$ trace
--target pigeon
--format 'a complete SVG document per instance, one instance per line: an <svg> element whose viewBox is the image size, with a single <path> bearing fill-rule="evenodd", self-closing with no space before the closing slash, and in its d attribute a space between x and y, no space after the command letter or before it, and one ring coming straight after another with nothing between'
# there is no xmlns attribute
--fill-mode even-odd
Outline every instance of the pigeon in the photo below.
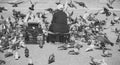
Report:
<svg viewBox="0 0 120 65"><path fill-rule="evenodd" d="M110 2L108 3L112 5L116 0L108 0Z"/></svg>
<svg viewBox="0 0 120 65"><path fill-rule="evenodd" d="M73 55L78 55L79 53L79 49L78 48L74 48L74 49L69 51L68 54Z"/></svg>
<svg viewBox="0 0 120 65"><path fill-rule="evenodd" d="M113 16L117 16L117 14L113 12Z"/></svg>
<svg viewBox="0 0 120 65"><path fill-rule="evenodd" d="M62 3L60 2L61 0L57 1L59 2L56 2L57 6L58 5Z"/></svg>
<svg viewBox="0 0 120 65"><path fill-rule="evenodd" d="M94 13L95 17L96 16L99 14L99 10L98 12Z"/></svg>
<svg viewBox="0 0 120 65"><path fill-rule="evenodd" d="M117 50L120 52L120 49Z"/></svg>
<svg viewBox="0 0 120 65"><path fill-rule="evenodd" d="M9 52L5 54L5 58L13 56L13 53Z"/></svg>
<svg viewBox="0 0 120 65"><path fill-rule="evenodd" d="M108 8L113 9L114 9L111 5L107 3L108 4L106 4Z"/></svg>
<svg viewBox="0 0 120 65"><path fill-rule="evenodd" d="M81 2L73 1L80 6L82 6L84 8L88 8L84 2Z"/></svg>
<svg viewBox="0 0 120 65"><path fill-rule="evenodd" d="M10 48L7 53L4 55L6 59L7 58L13 56L12 50Z"/></svg>
<svg viewBox="0 0 120 65"><path fill-rule="evenodd" d="M44 40L43 42L44 38L43 35L39 34L38 33L37 39L37 43L38 43L40 48L43 48L44 42Z"/></svg>
<svg viewBox="0 0 120 65"><path fill-rule="evenodd" d="M70 22L73 22L75 20L71 17L68 18Z"/></svg>
<svg viewBox="0 0 120 65"><path fill-rule="evenodd" d="M34 65L33 62L32 58L29 58L28 61L28 65Z"/></svg>
<svg viewBox="0 0 120 65"><path fill-rule="evenodd" d="M55 11L51 8L49 8L44 10L48 11L53 14Z"/></svg>
<svg viewBox="0 0 120 65"><path fill-rule="evenodd" d="M58 49L61 50L65 50L69 49L65 46L67 45L61 45L63 46L59 46Z"/></svg>
<svg viewBox="0 0 120 65"><path fill-rule="evenodd" d="M71 24L68 25L70 25L78 23L78 18L77 17L74 19L71 18L71 20L70 18Z"/></svg>
<svg viewBox="0 0 120 65"><path fill-rule="evenodd" d="M20 12L20 16L23 20L26 16L26 15L21 13Z"/></svg>
<svg viewBox="0 0 120 65"><path fill-rule="evenodd" d="M28 58L29 56L29 50L26 46L25 51L25 57Z"/></svg>
<svg viewBox="0 0 120 65"><path fill-rule="evenodd" d="M55 62L55 56L56 55L52 54L49 56L48 63L49 64L50 64L54 62Z"/></svg>
<svg viewBox="0 0 120 65"><path fill-rule="evenodd" d="M14 55L15 60L19 60L20 56L17 51L16 51Z"/></svg>
<svg viewBox="0 0 120 65"><path fill-rule="evenodd" d="M4 51L1 47L0 49L0 52L3 53L4 53Z"/></svg>
<svg viewBox="0 0 120 65"><path fill-rule="evenodd" d="M120 34L119 34L116 40L116 44L119 44L120 40Z"/></svg>
<svg viewBox="0 0 120 65"><path fill-rule="evenodd" d="M112 26L116 23L115 22L111 20L111 24Z"/></svg>
<svg viewBox="0 0 120 65"><path fill-rule="evenodd" d="M87 23L87 22L80 14L79 18L80 17L82 22Z"/></svg>
<svg viewBox="0 0 120 65"><path fill-rule="evenodd" d="M71 13L67 12L68 13L68 17L67 18L71 21L73 21L72 17L73 13L73 10Z"/></svg>
<svg viewBox="0 0 120 65"><path fill-rule="evenodd" d="M45 12L44 14L43 12L41 17L44 19L46 19L47 18Z"/></svg>
<svg viewBox="0 0 120 65"><path fill-rule="evenodd" d="M20 13L20 11L16 11L14 8L12 11L13 12L13 16L16 18L20 18L21 11Z"/></svg>
<svg viewBox="0 0 120 65"><path fill-rule="evenodd" d="M74 12L72 11L70 14L68 11L68 16L71 17L72 16Z"/></svg>
<svg viewBox="0 0 120 65"><path fill-rule="evenodd" d="M105 14L106 16L110 16L111 14L111 13L108 9L104 7L104 12L101 14Z"/></svg>
<svg viewBox="0 0 120 65"><path fill-rule="evenodd" d="M117 29L119 28L115 28L115 31L113 32L118 33L120 32L120 30Z"/></svg>
<svg viewBox="0 0 120 65"><path fill-rule="evenodd" d="M102 45L103 44L110 44L112 46L115 44L113 43L109 40L109 39L102 36L96 36L96 40L100 41Z"/></svg>
<svg viewBox="0 0 120 65"><path fill-rule="evenodd" d="M120 18L120 17L116 16L115 15L114 20L115 22L119 22Z"/></svg>
<svg viewBox="0 0 120 65"><path fill-rule="evenodd" d="M93 58L95 57L90 56L91 61L90 64L91 65L107 65L107 64L104 59L101 60L97 59Z"/></svg>
<svg viewBox="0 0 120 65"><path fill-rule="evenodd" d="M0 18L3 19L4 19L3 15L2 14Z"/></svg>
<svg viewBox="0 0 120 65"><path fill-rule="evenodd" d="M0 7L0 13L4 12L2 11L6 11L8 10L4 7Z"/></svg>
<svg viewBox="0 0 120 65"><path fill-rule="evenodd" d="M69 4L68 2L68 5L69 7L77 9L77 7L73 4L72 0L71 0Z"/></svg>
<svg viewBox="0 0 120 65"><path fill-rule="evenodd" d="M105 57L111 57L112 55L113 54L107 51L105 51L104 50L103 55L100 56Z"/></svg>
<svg viewBox="0 0 120 65"><path fill-rule="evenodd" d="M32 1L30 0L31 6L28 8L32 11L34 11L34 9L35 5L39 2L32 3Z"/></svg>
<svg viewBox="0 0 120 65"><path fill-rule="evenodd" d="M91 61L90 64L91 65L100 65L99 60L94 58L95 57L90 56Z"/></svg>
<svg viewBox="0 0 120 65"><path fill-rule="evenodd" d="M88 45L90 46L84 51L88 52L93 51L95 49L95 45L91 44L92 45Z"/></svg>
<svg viewBox="0 0 120 65"><path fill-rule="evenodd" d="M21 4L25 2L23 1L19 2L15 1L17 2L9 2L7 3L12 5L12 7L18 7L18 4Z"/></svg>
<svg viewBox="0 0 120 65"><path fill-rule="evenodd" d="M0 60L0 65L6 64L7 63L3 60Z"/></svg>

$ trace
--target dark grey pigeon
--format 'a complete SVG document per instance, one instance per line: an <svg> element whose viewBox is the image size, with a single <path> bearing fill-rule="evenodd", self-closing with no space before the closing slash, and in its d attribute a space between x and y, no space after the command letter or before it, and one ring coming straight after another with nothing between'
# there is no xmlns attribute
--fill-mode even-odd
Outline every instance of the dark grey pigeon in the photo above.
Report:
<svg viewBox="0 0 120 65"><path fill-rule="evenodd" d="M113 43L109 40L109 39L102 36L98 36L95 38L99 41L101 41L101 43L108 44L110 44L112 46L115 44Z"/></svg>
<svg viewBox="0 0 120 65"><path fill-rule="evenodd" d="M75 3L84 8L88 8L84 2L80 2L74 1Z"/></svg>
<svg viewBox="0 0 120 65"><path fill-rule="evenodd" d="M32 11L34 11L34 9L35 5L39 2L36 2L34 3L30 0L31 6L28 8Z"/></svg>
<svg viewBox="0 0 120 65"><path fill-rule="evenodd" d="M69 4L68 2L68 5L69 7L77 9L77 8L73 3L71 0Z"/></svg>
<svg viewBox="0 0 120 65"><path fill-rule="evenodd" d="M55 62L55 56L56 55L52 54L49 56L48 63L49 64L50 64L54 62Z"/></svg>
<svg viewBox="0 0 120 65"><path fill-rule="evenodd" d="M111 5L107 3L108 4L106 4L108 8L113 9L114 9L112 5L111 7Z"/></svg>
<svg viewBox="0 0 120 65"><path fill-rule="evenodd" d="M61 0L57 1L59 2L56 2L57 6L58 5L62 3L60 2Z"/></svg>
<svg viewBox="0 0 120 65"><path fill-rule="evenodd" d="M113 12L113 16L117 16L117 14Z"/></svg>
<svg viewBox="0 0 120 65"><path fill-rule="evenodd" d="M12 7L18 7L18 5L24 3L24 1L20 1L22 2L9 2L7 3L12 5Z"/></svg>
<svg viewBox="0 0 120 65"><path fill-rule="evenodd" d="M7 63L3 60L0 60L0 65L5 64Z"/></svg>
<svg viewBox="0 0 120 65"><path fill-rule="evenodd" d="M0 7L0 13L4 12L2 11L6 11L8 10L4 7Z"/></svg>

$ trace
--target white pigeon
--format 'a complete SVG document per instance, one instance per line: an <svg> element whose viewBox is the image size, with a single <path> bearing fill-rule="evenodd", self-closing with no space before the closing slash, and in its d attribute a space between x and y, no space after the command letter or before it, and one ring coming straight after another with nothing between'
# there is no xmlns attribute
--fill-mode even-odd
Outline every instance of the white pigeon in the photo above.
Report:
<svg viewBox="0 0 120 65"><path fill-rule="evenodd" d="M96 46L92 44L85 50L86 52L94 49L95 47Z"/></svg>
<svg viewBox="0 0 120 65"><path fill-rule="evenodd" d="M19 53L16 51L14 54L15 61L16 59L17 61L20 57Z"/></svg>
<svg viewBox="0 0 120 65"><path fill-rule="evenodd" d="M32 58L29 58L28 61L28 65L33 65L33 61Z"/></svg>
<svg viewBox="0 0 120 65"><path fill-rule="evenodd" d="M100 65L109 65L104 61L106 60L102 59Z"/></svg>
<svg viewBox="0 0 120 65"><path fill-rule="evenodd" d="M113 20L117 20L115 21L120 20L120 17L117 16L113 18L115 19Z"/></svg>

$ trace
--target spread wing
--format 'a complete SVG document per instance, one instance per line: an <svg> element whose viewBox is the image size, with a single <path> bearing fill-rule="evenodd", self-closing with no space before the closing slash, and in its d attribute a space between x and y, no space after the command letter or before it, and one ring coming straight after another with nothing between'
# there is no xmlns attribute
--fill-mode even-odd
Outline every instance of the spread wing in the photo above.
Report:
<svg viewBox="0 0 120 65"><path fill-rule="evenodd" d="M15 4L20 4L25 2L23 1L19 2Z"/></svg>

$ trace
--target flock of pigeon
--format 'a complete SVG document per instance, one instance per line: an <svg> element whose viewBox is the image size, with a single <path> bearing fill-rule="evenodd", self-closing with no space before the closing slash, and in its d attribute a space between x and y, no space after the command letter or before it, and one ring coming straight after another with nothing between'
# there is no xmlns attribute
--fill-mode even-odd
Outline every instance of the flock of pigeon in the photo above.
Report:
<svg viewBox="0 0 120 65"><path fill-rule="evenodd" d="M120 23L120 18L116 13L109 10L109 9L113 9L115 8L111 5L113 4L115 0L109 0L109 3L106 3L107 7L103 7L103 8L94 13L90 13L86 12L84 15L80 15L80 16L75 18L75 20L72 16L74 15L74 11L71 12L67 11L66 11L68 15L68 24L70 27L70 40L67 44L63 44L63 45L57 48L60 50L66 50L70 48L73 48L73 50L70 50L68 53L68 54L73 55L77 55L79 54L79 50L83 47L84 47L82 43L80 42L85 43L88 45L88 48L84 51L89 52L94 50L94 49L98 50L98 49L103 51L103 55L100 56L105 57L110 57L113 55L110 52L111 49L107 48L107 44L108 45L114 46L115 44L108 39L107 34L103 32L105 30L109 28L105 28L106 23L110 23L106 21L108 16L113 16L114 19L110 21L111 26L115 26L115 25ZM29 56L29 49L24 45L26 44L20 45L23 43L24 43L22 39L22 42L20 41L17 43L12 45L12 47L10 49L8 48L2 49L4 48L1 44L0 47L0 52L5 53L3 52L7 49L8 52L5 54L5 58L6 58L10 57L14 55L15 59L18 60L19 60L20 56L17 50L19 50L21 47L25 49L24 51L25 55L26 58L30 58L29 59L28 65L34 65L31 58ZM75 6L78 5L89 10L89 9L85 3L83 2L73 1L72 0L66 4L71 8L73 8L77 9L79 7ZM15 9L11 12L13 12L13 16L16 21L16 23L18 23L17 21L20 19L25 19L27 15L20 12L21 11L16 11ZM97 59L93 58L95 57L90 56L91 61L90 65L107 65L107 64L104 59L101 60ZM116 44L120 45L120 30L119 28L115 28L112 32L114 32L117 36ZM48 59L48 64L55 62L55 55L53 54L51 54ZM37 15L41 14L42 15L37 17L41 17L43 20L44 24L48 24L45 19L47 18L45 13L39 13L38 11ZM9 2L7 3L12 5L12 7L18 7L18 5L24 3L24 1L20 2ZM34 11L36 9L34 8L37 3L37 2L34 3L30 0L31 6L29 8L30 11ZM107 16L106 17L106 20L100 20L97 18L96 17L100 15L98 14ZM49 13L53 14L57 11L51 8L49 8L44 10L49 11ZM13 33L14 37L10 38L13 39L11 40L15 42L16 39L19 39L16 35L21 35L17 34L18 32L14 34ZM10 24L14 33L15 32L17 31L14 31L16 27L15 25L19 25L18 24L13 25L15 24L10 23ZM2 13L4 11L9 11L4 7L0 7L0 13ZM6 63L5 61L0 59L0 65ZM4 34L8 34L8 31L6 33L5 31L3 35L1 35L1 39L5 39L4 38ZM60 0L59 1L59 2L54 3L57 5L62 4ZM4 18L1 14L1 19L5 19ZM0 23L3 24L6 26L6 24L4 23ZM28 21L30 19L32 19L28 17ZM24 37L20 37L20 39L23 38ZM7 19L10 20L10 19L11 18ZM118 50L119 52L120 50L120 49ZM23 27L24 29L24 24ZM2 40L0 41L3 42ZM7 30L9 29L5 29ZM4 31L3 29L2 31ZM7 46L9 47L9 45Z"/></svg>

